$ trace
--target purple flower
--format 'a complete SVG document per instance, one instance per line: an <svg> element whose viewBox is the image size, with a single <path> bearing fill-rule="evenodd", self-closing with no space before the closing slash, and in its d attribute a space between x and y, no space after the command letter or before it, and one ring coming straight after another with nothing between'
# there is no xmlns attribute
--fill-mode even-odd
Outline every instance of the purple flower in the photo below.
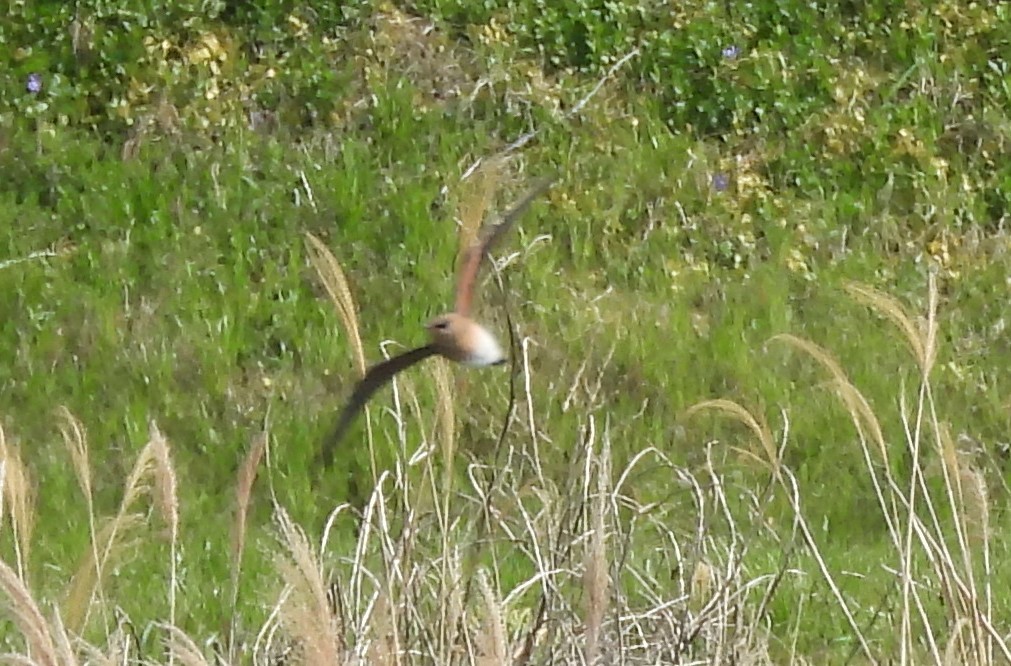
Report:
<svg viewBox="0 0 1011 666"><path fill-rule="evenodd" d="M735 45L730 46L726 47L722 50L722 54L725 59L731 60L735 59L739 56L741 51L739 47Z"/></svg>
<svg viewBox="0 0 1011 666"><path fill-rule="evenodd" d="M713 174L711 181L712 186L716 191L721 192L726 191L729 185L729 176L724 173Z"/></svg>
<svg viewBox="0 0 1011 666"><path fill-rule="evenodd" d="M39 93L42 89L43 84L41 75L37 73L32 73L27 77L26 88L29 93L35 94Z"/></svg>

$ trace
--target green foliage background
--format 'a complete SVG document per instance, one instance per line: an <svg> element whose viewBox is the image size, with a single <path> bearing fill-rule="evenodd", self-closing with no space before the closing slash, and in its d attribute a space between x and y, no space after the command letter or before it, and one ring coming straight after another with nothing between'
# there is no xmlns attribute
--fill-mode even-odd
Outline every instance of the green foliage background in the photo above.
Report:
<svg viewBox="0 0 1011 666"><path fill-rule="evenodd" d="M350 348L305 259L302 232L324 237L350 275L371 360L385 338L410 346L421 339L420 322L448 306L455 253L455 184L465 168L533 127L541 131L521 159L531 177L555 168L564 180L524 218L509 244L525 252L507 271L508 299L521 336L530 336L535 413L556 448L558 478L586 413L607 415L619 460L654 445L687 466L701 464L706 440L746 447L738 427L678 416L697 400L729 396L765 414L775 430L791 419L785 462L798 471L832 563L865 574L846 591L869 610L880 602L882 533L849 421L809 362L766 340L783 331L809 338L834 352L900 443L899 395L916 377L900 335L839 290L846 279L871 283L923 312L927 270L936 271L942 290L943 349L933 381L951 431L984 460L994 494L994 523L1006 535L1009 419L1008 258L1011 14L1008 3L764 0L754 2L424 1L410 3L150 2L12 2L0 37L0 256L14 259L51 246L65 249L58 257L4 266L0 278L0 419L37 473L39 516L32 561L36 588L56 597L88 546L83 506L52 414L64 404L88 427L102 512L111 513L152 417L173 443L183 496L183 629L215 633L230 612L226 593L232 479L252 435L270 415L275 486L298 519L316 528L366 464L364 451L349 454L344 469L314 469L315 446L354 377ZM157 540L137 549L116 574L117 601L139 625L164 616L164 555ZM508 378L471 379L460 403L463 448L486 453L497 434ZM267 496L257 495L253 519L257 541L244 582L243 623L254 628L267 611L256 595L270 578ZM562 400L584 363L603 378L597 399L566 410ZM798 598L819 594L799 584L783 590L769 611L774 631L787 628ZM575 119L564 115L633 46L640 50ZM765 476L723 449L744 498ZM824 621L802 637L808 647L845 632L826 606ZM413 380L423 407L434 404L431 379L420 373ZM373 408L379 442L395 436L396 424ZM639 485L645 497L669 492L663 478ZM494 321L502 299L489 289L484 312ZM38 95L25 90L32 72L43 80Z"/></svg>

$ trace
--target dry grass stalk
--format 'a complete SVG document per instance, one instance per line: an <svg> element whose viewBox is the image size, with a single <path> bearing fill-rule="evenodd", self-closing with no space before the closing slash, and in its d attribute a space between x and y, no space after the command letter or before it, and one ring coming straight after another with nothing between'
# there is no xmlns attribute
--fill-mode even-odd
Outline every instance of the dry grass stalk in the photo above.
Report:
<svg viewBox="0 0 1011 666"><path fill-rule="evenodd" d="M870 429L873 441L877 444L881 460L887 465L889 461L889 457L880 423L864 397L852 384L838 362L828 351L808 340L789 334L780 334L773 337L769 340L783 342L806 353L826 369L835 381L837 390L852 415L860 422Z"/></svg>
<svg viewBox="0 0 1011 666"><path fill-rule="evenodd" d="M797 526L800 530L806 544L817 564L823 577L830 589L865 657L873 663L877 663L873 653L842 592L827 564L815 539L802 510L800 488L796 478L790 470L783 468L784 474L782 483L788 494L794 514L797 520Z"/></svg>
<svg viewBox="0 0 1011 666"><path fill-rule="evenodd" d="M136 513L126 513L114 520L109 520L92 536L96 547L84 553L73 574L62 605L62 616L66 624L74 634L81 634L86 626L96 596L103 601L102 584L107 567L115 563L120 555L137 544L137 538L132 538L134 533L144 522L144 515ZM107 553L103 563L99 565L99 553Z"/></svg>
<svg viewBox="0 0 1011 666"><path fill-rule="evenodd" d="M274 516L280 533L280 542L287 552L287 557L278 557L278 568L288 590L280 615L280 620L287 633L298 646L300 653L300 662L309 666L331 666L342 662L345 650L343 639L343 630L327 599L326 589L319 563L303 530L293 522L285 510L279 506L275 506Z"/></svg>
<svg viewBox="0 0 1011 666"><path fill-rule="evenodd" d="M408 570L414 563L406 559L413 551L413 534L416 518L414 510L410 503L410 476L402 458L394 463L393 472L387 478L395 484L388 499L384 487L377 487L370 503L377 510L372 514L376 524L374 533L381 555L381 572L375 575L375 589L361 616L361 624L371 627L376 640L385 646L383 651L399 664L403 650L400 641L405 620L401 616L401 611L411 603L406 598L406 581L410 574ZM364 557L357 564L363 571L368 563ZM398 507L394 495L398 490L401 498ZM398 510L395 514L389 509L396 505ZM437 620L431 617L428 621L437 624ZM399 537L393 533L400 527Z"/></svg>
<svg viewBox="0 0 1011 666"><path fill-rule="evenodd" d="M437 516L441 538L441 568L439 598L447 601L451 600L459 587L459 579L452 574L453 533L451 526L451 503L454 493L455 462L457 438L456 431L456 417L449 363L440 357L430 365L435 380L437 399L437 416L439 424L440 460L442 471L441 483L436 487L435 467L431 464L432 456L428 458L433 497L439 498ZM451 618L455 609L452 603L441 604L440 658L449 659L449 648L455 643L456 622Z"/></svg>
<svg viewBox="0 0 1011 666"><path fill-rule="evenodd" d="M94 572L94 566L99 560L99 545L92 484L92 474L90 464L90 456L86 430L81 422L65 407L61 406L58 410L59 421L58 426L71 458L73 468L86 503L88 514L90 543L91 547L91 566L94 580L100 579L100 572ZM91 605L90 594L87 602L75 607L75 613L79 612L83 613L69 624L78 632L86 625ZM103 594L103 589L99 586L95 589L99 595ZM100 607L105 609L104 599L100 599Z"/></svg>
<svg viewBox="0 0 1011 666"><path fill-rule="evenodd" d="M609 586L606 521L610 481L610 451L606 438L601 454L596 458L597 476L596 492L591 494L590 507L590 517L591 533L584 559L584 568L583 583L586 602L586 634L584 654L586 664L595 664L600 655L601 630L608 602ZM593 458L591 450L588 458Z"/></svg>
<svg viewBox="0 0 1011 666"><path fill-rule="evenodd" d="M897 573L902 592L899 614L899 659L905 663L926 651L936 663L992 664L995 649L1011 662L1011 651L991 622L989 499L985 479L969 458L958 451L936 411L929 375L937 356L937 287L932 275L928 284L927 314L917 322L896 299L866 286L851 284L846 289L852 296L892 322L902 334L921 373L915 407L909 408L904 390L899 391L902 427L912 465L908 484L903 485L896 479L893 459L889 456L882 429L869 403L827 352L807 341L790 336L776 336L817 360L832 375L837 392L851 415L863 445L866 465L872 480L901 565ZM944 631L935 626L938 617L926 607L921 592L923 575L919 563L925 561L930 564L948 622ZM938 463L924 466L923 438L932 437ZM865 428L869 429L883 465L873 465L864 436ZM927 480L932 470L940 470L943 498ZM942 650L935 637L947 630L950 639ZM944 512L938 504L948 504Z"/></svg>
<svg viewBox="0 0 1011 666"><path fill-rule="evenodd" d="M238 598L243 556L245 548L248 512L254 483L269 440L268 432L264 430L256 435L251 446L238 471L235 492L236 502L232 528L231 559L232 612L229 624L228 654L231 661L235 661L235 623L238 613Z"/></svg>
<svg viewBox="0 0 1011 666"><path fill-rule="evenodd" d="M847 283L845 287L847 292L856 300L870 307L893 322L903 335L919 366L924 377L928 376L936 358L936 315L937 292L933 277L931 276L928 294L929 301L928 316L924 326L917 325L912 317L897 299L871 287L853 282Z"/></svg>
<svg viewBox="0 0 1011 666"><path fill-rule="evenodd" d="M466 253L476 240L501 177L501 173L506 161L503 157L483 161L477 171L477 177L462 179L457 186L462 191L457 208L460 225L459 234L458 266L464 261Z"/></svg>
<svg viewBox="0 0 1011 666"><path fill-rule="evenodd" d="M502 614L502 603L490 585L487 573L484 569L479 569L476 574L484 609L484 619L481 629L475 637L476 654L473 659L477 666L504 666L509 663L509 649L504 620Z"/></svg>
<svg viewBox="0 0 1011 666"><path fill-rule="evenodd" d="M440 599L440 605L443 609L444 623L441 633L443 644L440 649L440 655L445 662L457 649L461 637L459 631L465 618L466 609L464 605L464 596L465 586L463 582L462 559L458 547L452 546L443 550L441 556L446 562L442 572L443 579L440 583L440 592L445 595ZM444 543L449 540L444 539Z"/></svg>
<svg viewBox="0 0 1011 666"><path fill-rule="evenodd" d="M373 608L370 618L369 628L372 639L369 645L367 653L368 657L365 663L379 666L389 664L401 664L397 648L396 629L390 606L390 596L386 590L381 590Z"/></svg>
<svg viewBox="0 0 1011 666"><path fill-rule="evenodd" d="M131 509L136 501L151 488L149 478L153 480L163 488L160 500L156 498L155 503L164 514L170 526L174 521L170 514L178 509L172 509L174 491L169 485L174 486L174 472L171 481L166 477L165 460L164 442L153 437L140 452L125 484L123 497L116 515L106 529L102 529L102 535L107 534L107 538L95 540L104 544L97 556L97 564L89 553L75 575L80 581L73 586L65 604L68 624L76 634L82 629L95 597L95 586L101 585L109 561L114 551L119 549L120 534L133 527L135 518L131 513ZM176 558L173 557L173 578L171 584L175 588L174 568ZM174 591L170 591L170 603L174 598Z"/></svg>
<svg viewBox="0 0 1011 666"><path fill-rule="evenodd" d="M51 633L59 660L60 666L75 666L80 662L72 644L71 638L66 629L59 612L53 611L52 628Z"/></svg>
<svg viewBox="0 0 1011 666"><path fill-rule="evenodd" d="M786 492L796 519L798 527L808 547L845 618L864 655L873 662L875 661L872 651L849 606L823 556L803 512L799 485L793 473L787 468L778 464L778 456L770 432L753 414L738 404L728 400L709 400L697 404L688 410L689 415L705 409L714 409L746 425L758 436L767 455L771 455L770 462L773 466L775 479ZM788 429L788 418L785 423Z"/></svg>
<svg viewBox="0 0 1011 666"><path fill-rule="evenodd" d="M171 459L171 451L167 440L160 431L155 422L151 421L149 425L149 440L153 455L154 495L154 504L168 526L170 543L169 584L169 624L175 627L178 582L177 567L177 555L179 528L179 504L177 486L177 478ZM169 652L169 664L174 664L174 654Z"/></svg>
<svg viewBox="0 0 1011 666"><path fill-rule="evenodd" d="M965 635L967 631L971 631L972 624L968 619L963 617L956 621L953 627L946 646L942 663L946 666L952 666L968 664L993 663L991 662L981 662L971 657L969 653L969 647L974 641L970 640L966 641Z"/></svg>
<svg viewBox="0 0 1011 666"><path fill-rule="evenodd" d="M502 617L502 603L488 581L487 572L483 569L479 569L475 572L484 610L484 620L481 624L481 629L474 638L474 647L475 653L472 657L474 663L478 666L503 666L509 663L509 639L505 634L505 623Z"/></svg>
<svg viewBox="0 0 1011 666"><path fill-rule="evenodd" d="M716 585L716 570L706 559L700 559L696 562L691 576L688 597L689 607L698 613L711 598Z"/></svg>
<svg viewBox="0 0 1011 666"><path fill-rule="evenodd" d="M456 416L451 383L451 372L448 361L438 356L430 365L435 382L437 398L436 412L439 425L439 437L443 468L443 497L446 504L443 509L448 509L448 501L452 491L454 467L453 463L456 452Z"/></svg>
<svg viewBox="0 0 1011 666"><path fill-rule="evenodd" d="M34 500L34 492L29 471L22 460L18 448L8 443L2 426L0 426L0 466L3 470L2 485L2 499L9 507L8 511L15 539L14 544L18 573L23 580L27 576L26 565L30 553L31 539L35 521ZM0 520L3 516L2 505L0 507Z"/></svg>
<svg viewBox="0 0 1011 666"><path fill-rule="evenodd" d="M963 663L991 664L995 644L1010 663L1011 657L1006 638L1002 638L995 630L990 620L992 609L989 550L989 510L984 479L967 456L958 451L945 424L939 423L932 409L929 420L940 454L942 476L956 539L957 550L952 552L943 527L938 521L938 512L934 507L935 501L925 484L921 488L921 494L931 516L934 532L933 539L941 566L936 569L939 581L946 592L945 608L949 616L949 625L960 627L958 634ZM980 592L978 580L983 580L984 592ZM982 561L982 571L979 570L978 561Z"/></svg>
<svg viewBox="0 0 1011 666"><path fill-rule="evenodd" d="M937 353L937 309L938 297L935 279L931 274L928 286L928 303L923 325L914 324L913 319L895 299L866 287L851 284L848 289L852 295L892 321L905 338L921 371L921 380L914 412L910 414L903 398L900 402L907 443L912 459L912 471L908 493L903 499L906 510L906 531L900 551L902 564L901 573L902 603L900 650L903 659L916 652L920 636L926 635L932 655L940 660L939 648L933 638L934 631L920 600L916 588L914 561L918 556L918 544L929 555L945 597L950 624L955 624L967 616L970 622L965 656L971 655L969 663L987 663L985 655L992 651L987 634L994 630L978 610L982 605L978 592L972 550L966 534L967 510L961 483L963 474L955 447L937 416L929 378ZM932 435L940 458L946 500L951 512L957 552L952 552L933 496L924 478L921 444L924 437ZM921 507L930 518L930 535L918 515ZM918 613L922 627L914 627L913 609ZM998 637L1004 651L1011 657L1005 642Z"/></svg>
<svg viewBox="0 0 1011 666"><path fill-rule="evenodd" d="M83 661L90 666L122 666L140 661L132 651L134 645L131 634L123 627L129 623L127 618L121 617L118 626L105 636L105 645L100 647L80 640L75 641Z"/></svg>
<svg viewBox="0 0 1011 666"><path fill-rule="evenodd" d="M184 666L211 666L211 662L207 659L198 645L177 626L164 624L160 627L168 634L165 641L168 652Z"/></svg>
<svg viewBox="0 0 1011 666"><path fill-rule="evenodd" d="M770 340L783 342L807 354L828 371L832 378L832 386L849 413L860 437L860 443L866 467L875 489L876 497L894 544L898 547L900 538L899 534L900 512L894 490L897 486L891 471L892 462L880 422L864 395L852 384L840 365L829 352L812 342L789 334L780 334ZM878 466L873 464L870 447L864 434L865 430L869 431L880 461L884 482L879 477Z"/></svg>
<svg viewBox="0 0 1011 666"><path fill-rule="evenodd" d="M29 662L47 666L59 666L61 662L50 628L22 578L4 562L0 559L0 587L7 598L7 607L15 625L25 640Z"/></svg>
<svg viewBox="0 0 1011 666"><path fill-rule="evenodd" d="M358 310L344 272L339 262L326 245L311 233L306 232L305 239L310 261L317 273L337 311L346 334L350 340L355 366L359 377L364 377L368 369L358 321ZM378 482L379 468L371 430L367 424L369 454L373 485ZM366 424L369 423L369 409L367 405L364 410Z"/></svg>

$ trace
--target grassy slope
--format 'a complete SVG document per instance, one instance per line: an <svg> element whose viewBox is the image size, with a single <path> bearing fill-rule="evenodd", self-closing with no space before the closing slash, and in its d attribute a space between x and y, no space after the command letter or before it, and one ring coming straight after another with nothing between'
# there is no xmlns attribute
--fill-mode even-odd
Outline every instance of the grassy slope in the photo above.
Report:
<svg viewBox="0 0 1011 666"><path fill-rule="evenodd" d="M558 168L564 180L524 218L507 245L522 252L507 270L508 302L520 336L530 338L530 393L550 479L560 484L590 414L609 427L616 470L649 445L691 470L702 471L709 440L741 521L748 522L748 497L769 475L726 446L756 449L745 430L724 420L683 416L683 410L702 399L729 397L764 415L777 438L788 415L791 435L783 460L799 476L805 508L830 568L867 577L842 577L843 590L868 626L892 580L881 565L894 566L851 422L813 361L768 338L787 331L827 347L869 399L897 456L903 445L898 400L915 396L916 368L895 328L843 293L847 279L875 285L924 312L927 268L939 268L941 350L933 379L940 420L981 447L975 459L991 481L994 540L1006 543L1006 464L998 456L1008 428L1007 245L1005 230L1007 93L985 68L1007 45L986 40L1007 22L1002 9L934 18L905 42L887 29L859 31L847 51L844 26L819 71L789 59L788 38L742 18L739 34L705 33L712 22L701 9L682 18L707 40L691 58L696 78L656 80L670 63L648 50L588 105L579 122L564 121L552 106L575 103L600 76L593 66L539 72L530 51L551 25L550 15L525 25L523 6L500 14L516 23L514 38L466 24L481 19L437 2L425 8L452 21L424 39L396 20L378 19L371 37L354 20L332 47L318 45L326 26L288 27L287 58L267 80L264 65L245 61L238 29L209 23L230 55L218 76L196 65L171 79L177 119L151 94L134 100L134 118L156 118L143 135L102 121L104 140L59 119L58 90L49 109L26 112L28 96L17 94L3 117L0 254L13 258L67 240L69 253L1 269L0 414L39 482L31 582L41 596L58 599L88 545L86 514L52 415L63 404L89 429L99 515L113 513L152 417L173 444L182 512L180 627L198 638L219 630L228 614L230 489L240 460L268 413L273 442L271 476L279 500L313 535L347 491L347 474L367 475L368 453L359 446L340 470L311 470L315 447L354 375L350 347L306 260L303 231L323 237L347 272L358 304L367 357L377 360L380 341L416 344L422 321L449 305L456 245L453 218L462 169L534 124L542 132L520 158L530 176ZM799 651L816 656L831 636L833 656L849 654L849 631L802 550L790 562L808 575L788 577L767 609L774 644L788 641L803 606ZM146 540L106 583L106 593L140 625L167 616L164 543ZM459 447L486 456L499 427L508 388L506 371L459 373ZM255 491L241 614L246 632L262 624L274 580L267 490ZM784 495L773 494L768 531L755 529L747 566L753 577L779 566L792 515ZM257 132L229 124L243 105L235 82L256 79L261 103L277 110L276 125ZM637 479L633 494L640 502L690 503L690 492L672 488L659 468ZM316 126L295 126L304 90L331 86L343 91ZM371 412L382 461L395 459L386 392ZM423 369L410 377L427 428L436 389ZM189 75L198 91L214 79L224 92L206 103L182 94ZM599 377L599 392L580 391L568 410L561 401L578 377ZM978 25L982 56L950 36L967 25ZM868 630L884 654L894 649L888 618ZM489 288L483 312L502 330L501 296ZM518 447L530 439L524 401L509 440ZM506 564L502 592L530 574L527 564ZM745 49L736 59L720 59L720 47L733 41ZM350 553L350 531L342 528L334 551ZM443 102L430 93L440 87L466 93ZM181 50L202 44L200 34L178 37ZM992 615L1006 623L1011 611L1001 598ZM716 173L730 176L727 192L713 188ZM689 535L695 518L688 514L674 530ZM221 118L212 131L199 128L200 117ZM995 589L1008 589L1007 572L996 573ZM492 84L467 97L482 75ZM648 543L630 561L650 559ZM798 37L793 56L810 55Z"/></svg>

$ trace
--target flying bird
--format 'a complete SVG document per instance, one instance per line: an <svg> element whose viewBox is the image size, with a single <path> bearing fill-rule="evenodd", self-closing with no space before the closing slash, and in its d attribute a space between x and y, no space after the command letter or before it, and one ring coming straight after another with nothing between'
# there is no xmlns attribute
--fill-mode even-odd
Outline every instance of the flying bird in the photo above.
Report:
<svg viewBox="0 0 1011 666"><path fill-rule="evenodd" d="M429 336L429 344L405 352L371 367L355 387L321 452L326 464L330 463L334 450L358 414L374 393L400 372L431 356L440 355L452 361L473 367L496 365L506 362L506 356L494 335L470 316L479 267L483 259L534 199L549 188L555 177L543 177L535 182L530 188L497 223L489 227L465 252L458 272L454 311L431 319L425 326Z"/></svg>

